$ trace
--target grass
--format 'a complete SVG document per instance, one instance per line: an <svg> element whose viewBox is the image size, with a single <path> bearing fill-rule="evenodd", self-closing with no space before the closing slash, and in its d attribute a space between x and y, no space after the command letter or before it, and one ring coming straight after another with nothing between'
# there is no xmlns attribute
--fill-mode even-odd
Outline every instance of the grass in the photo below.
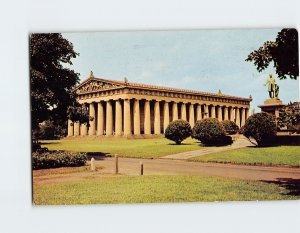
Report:
<svg viewBox="0 0 300 233"><path fill-rule="evenodd" d="M188 159L191 161L207 162L226 163L230 163L252 165L275 166L281 166L283 165L295 167L300 167L300 151L298 146L278 146L274 147L269 147L261 148L255 147L232 150L210 154L205 155Z"/></svg>
<svg viewBox="0 0 300 233"><path fill-rule="evenodd" d="M69 180L53 182L34 182L33 190L34 198L34 204L39 205L55 205L78 204L141 203L187 202L227 201L240 201L298 199L297 195L290 194L289 190L278 185L259 181L245 181L233 179L215 177L195 176L178 176L109 176L95 177L91 176L75 180Z"/></svg>
<svg viewBox="0 0 300 233"><path fill-rule="evenodd" d="M50 150L61 150L81 152L101 152L106 155L109 156L116 154L123 157L144 158L157 158L166 155L178 153L187 151L196 150L203 148L197 141L190 138L186 139L181 145L177 145L171 141L164 138L142 139L130 139L120 138L116 139L106 138L97 138L93 139L85 138L73 138L75 139L55 140L42 140L42 147L46 147Z"/></svg>

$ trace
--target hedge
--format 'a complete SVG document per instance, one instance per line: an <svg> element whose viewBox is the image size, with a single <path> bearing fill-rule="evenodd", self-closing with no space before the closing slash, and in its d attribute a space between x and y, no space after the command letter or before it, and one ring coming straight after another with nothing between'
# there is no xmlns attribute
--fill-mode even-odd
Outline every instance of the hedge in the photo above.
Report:
<svg viewBox="0 0 300 233"><path fill-rule="evenodd" d="M86 153L69 152L61 151L48 151L43 153L39 152L33 152L32 155L32 167L34 170L39 169L55 168L62 167L73 167L86 165L85 164L87 160L87 156Z"/></svg>

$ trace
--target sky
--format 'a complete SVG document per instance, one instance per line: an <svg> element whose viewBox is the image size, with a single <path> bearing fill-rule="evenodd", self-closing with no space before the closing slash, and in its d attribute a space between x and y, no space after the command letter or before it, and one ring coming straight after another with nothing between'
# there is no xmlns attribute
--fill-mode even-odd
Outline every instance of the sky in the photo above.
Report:
<svg viewBox="0 0 300 233"><path fill-rule="evenodd" d="M261 111L257 106L262 104L268 97L267 87L264 85L269 74L276 74L272 63L265 71L259 73L253 63L244 61L250 52L260 47L265 41L270 40L274 41L281 28L273 29L246 29L224 30L198 30L176 31L140 31L63 33L63 37L73 43L74 50L80 54L77 58L73 59L72 69L79 73L81 81L87 79L92 70L95 77L104 78L123 81L126 76L129 82L134 82L216 93L220 90L224 94L246 97L252 96L251 109L255 109L255 113ZM279 97L284 103L299 100L299 81L289 79L283 80L276 79L280 88Z"/></svg>

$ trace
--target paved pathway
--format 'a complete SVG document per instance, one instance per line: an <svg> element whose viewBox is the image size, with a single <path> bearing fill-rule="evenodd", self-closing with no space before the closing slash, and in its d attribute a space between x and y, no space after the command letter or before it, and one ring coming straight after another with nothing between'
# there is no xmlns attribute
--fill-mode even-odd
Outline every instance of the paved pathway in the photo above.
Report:
<svg viewBox="0 0 300 233"><path fill-rule="evenodd" d="M155 159L145 159L123 158L119 158L119 170L120 174L133 175L139 175L140 161L143 161L144 167L144 175L201 175L218 176L251 180L273 180L290 178L288 179L300 179L300 168L269 167L222 164L218 164L194 162L190 162L179 160ZM109 175L114 174L115 162L114 158L96 158L96 166L100 166L104 167L93 175L101 175L105 174Z"/></svg>
<svg viewBox="0 0 300 233"><path fill-rule="evenodd" d="M248 139L241 135L238 135L236 139L233 143L233 144L228 146L212 147L206 147L202 149L194 151L182 152L183 153L173 154L161 157L163 159L171 159L182 160L186 160L190 158L204 155L212 153L220 152L229 150L242 148L252 146L254 145L250 143Z"/></svg>

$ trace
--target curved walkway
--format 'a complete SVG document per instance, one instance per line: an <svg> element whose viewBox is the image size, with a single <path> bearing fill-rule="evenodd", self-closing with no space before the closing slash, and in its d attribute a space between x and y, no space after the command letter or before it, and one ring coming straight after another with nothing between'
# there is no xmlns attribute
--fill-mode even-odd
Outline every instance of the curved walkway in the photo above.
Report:
<svg viewBox="0 0 300 233"><path fill-rule="evenodd" d="M174 154L169 155L161 157L163 159L171 159L182 160L186 160L190 158L197 157L203 155L219 152L236 149L253 146L254 145L250 143L248 139L241 135L238 135L236 139L233 143L232 145L227 146L223 146L215 147L217 146L211 147L206 147L202 149L194 151L191 151Z"/></svg>

